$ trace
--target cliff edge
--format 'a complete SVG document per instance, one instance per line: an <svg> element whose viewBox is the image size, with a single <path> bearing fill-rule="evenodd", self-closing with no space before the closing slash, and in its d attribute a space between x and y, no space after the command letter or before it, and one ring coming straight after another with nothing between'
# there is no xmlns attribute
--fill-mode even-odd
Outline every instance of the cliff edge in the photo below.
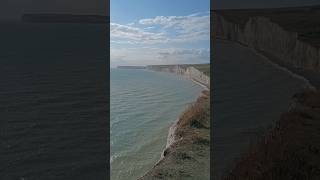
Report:
<svg viewBox="0 0 320 180"><path fill-rule="evenodd" d="M306 90L293 96L291 105L285 113L275 123L273 128L259 141L251 146L241 159L235 162L234 167L229 170L222 179L227 180L240 180L245 179L262 180L277 179L281 180L302 179L300 180L309 179L313 180L320 179L320 145L319 141L320 137L320 92L316 90L320 87L320 6L314 6L312 7L269 9L243 10L219 10L213 11L214 34L217 39L231 40L240 43L253 49L265 56L275 63L288 69L293 72L302 76L309 80L315 88L311 90Z"/></svg>
<svg viewBox="0 0 320 180"><path fill-rule="evenodd" d="M315 78L320 71L320 6L314 6L312 7L291 8L269 9L243 10L216 10L212 11L213 16L214 32L216 38L234 41L252 48L256 50L278 64L287 68L296 73L306 77L316 86L320 86L320 78Z"/></svg>
<svg viewBox="0 0 320 180"><path fill-rule="evenodd" d="M210 64L187 64L183 65L151 65L147 66L147 69L150 70L164 72L168 72L177 74L185 77L202 86L206 88L206 89L210 89Z"/></svg>
<svg viewBox="0 0 320 180"><path fill-rule="evenodd" d="M202 179L200 180L210 179L210 90L210 64L195 64L191 65L157 65L147 66L147 69L155 71L174 73L185 77L204 87L205 87L198 99L187 108L174 123L169 130L166 147L162 153L159 161L143 176L138 179L141 180L155 180L164 179L169 180L186 179L184 180L193 179Z"/></svg>
<svg viewBox="0 0 320 180"><path fill-rule="evenodd" d="M175 123L171 127L169 133L166 147L162 154L162 157L154 167L138 180L156 180L163 179L167 180L188 179L202 179L200 180L210 179L210 106L210 95L209 91L204 90L196 102L186 109Z"/></svg>
<svg viewBox="0 0 320 180"><path fill-rule="evenodd" d="M277 180L290 180L294 179L305 180L316 180L320 179L320 175L319 171L320 167L320 130L320 93L315 91L305 91L305 92L294 95L292 105L289 111L283 114L271 131L257 143L251 146L247 153L236 163L234 168L230 170L228 174L222 179L227 180L243 180L247 179L260 180L268 180L272 179Z"/></svg>

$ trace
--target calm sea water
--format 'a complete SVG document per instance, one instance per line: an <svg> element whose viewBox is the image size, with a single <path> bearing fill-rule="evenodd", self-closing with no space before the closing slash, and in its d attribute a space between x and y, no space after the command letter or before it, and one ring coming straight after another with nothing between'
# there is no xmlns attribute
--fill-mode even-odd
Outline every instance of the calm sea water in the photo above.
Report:
<svg viewBox="0 0 320 180"><path fill-rule="evenodd" d="M107 55L106 51L107 45L105 25L69 24L37 24L3 23L0 26L0 141L0 179L7 180L17 179L32 180L54 180L63 179L74 180L86 179L107 179L108 151L107 104L109 96L107 86Z"/></svg>
<svg viewBox="0 0 320 180"><path fill-rule="evenodd" d="M141 176L151 168L159 159L162 151L165 147L169 128L172 123L176 120L188 104L195 101L202 89L197 85L188 80L173 74L141 70L111 69L111 120L110 124L111 138L111 180L134 180Z"/></svg>
<svg viewBox="0 0 320 180"><path fill-rule="evenodd" d="M291 74L280 69L270 64L267 60L256 54L251 49L238 45L240 44L224 41L218 41L216 44L213 77L214 82L213 97L214 109L213 113L214 125L213 131L214 135L214 178L219 179L221 175L232 169L234 162L240 157L242 153L245 153L251 143L255 143L258 137L260 137L272 126L273 122L278 120L281 114L288 110L291 98L294 94L303 90L306 85L304 81L295 77Z"/></svg>

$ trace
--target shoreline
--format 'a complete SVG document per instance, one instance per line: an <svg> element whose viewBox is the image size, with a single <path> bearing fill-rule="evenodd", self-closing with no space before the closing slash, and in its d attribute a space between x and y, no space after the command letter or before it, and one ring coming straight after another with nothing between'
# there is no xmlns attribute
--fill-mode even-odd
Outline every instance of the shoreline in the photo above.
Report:
<svg viewBox="0 0 320 180"><path fill-rule="evenodd" d="M244 29L234 18L233 21L223 20L226 25L230 26L228 30L222 29L223 33L229 33L227 38L222 38L222 40L233 42L250 49L276 68L281 70L293 77L302 80L306 85L305 89L300 92L296 92L289 102L289 107L273 124L273 128L264 133L263 137L256 142L250 145L245 153L241 155L239 160L235 161L233 164L221 178L225 180L266 179L319 179L320 177L317 171L320 167L319 162L320 143L317 141L320 137L318 131L320 124L319 120L320 116L320 94L318 90L320 86L320 73L317 64L318 60L316 50L319 49L306 42L302 42L297 36L290 36L296 32L284 29L281 23L275 23L263 17L256 16L252 15L245 17L260 28L258 33L258 28L254 29L248 21L241 22L246 25L248 29ZM264 32L272 37L279 38L277 41L266 41ZM252 31L259 35L253 37L249 36ZM264 27L274 28L269 31L271 32L264 31ZM272 49L272 47L277 47L280 49ZM272 16L274 21L276 16ZM280 46L282 42L285 46ZM282 39L281 34L285 35ZM220 17L223 19L224 15ZM279 42L278 44L273 42Z"/></svg>
<svg viewBox="0 0 320 180"><path fill-rule="evenodd" d="M163 178L170 179L174 177L178 177L185 176L185 174L174 175L170 174L171 172L175 170L170 170L165 173L158 172L164 169L162 165L166 160L167 162L168 154L171 152L179 146L179 142L183 140L186 137L184 136L179 137L178 133L179 133L181 127L180 124L183 119L183 116L193 107L186 107L184 111L180 113L179 117L175 120L169 128L167 137L167 141L166 145L161 154L160 158L154 166L142 176L138 178L138 180L142 180L152 178L157 178L161 179ZM189 76L177 73L171 72L168 73L173 73L177 75L187 79L204 89L200 92L200 95L198 95L196 101L193 102L193 104L196 104L199 100L200 99L204 97L208 97L208 94L210 94L209 89L206 85L193 79ZM177 166L179 164L173 163L172 162L173 166ZM209 130L210 132L210 128L209 126Z"/></svg>
<svg viewBox="0 0 320 180"><path fill-rule="evenodd" d="M257 55L263 58L264 62L271 64L273 67L278 69L297 79L302 80L306 87L302 92L296 92L293 96L289 103L288 110L282 113L281 117L274 122L272 128L264 134L261 141L260 139L255 143L250 145L249 149L244 154L239 157L239 160L235 161L233 168L225 170L230 170L228 174L223 175L223 180L240 180L250 178L249 174L255 173L248 168L256 169L256 171L260 171L251 166L252 161L256 158L260 158L257 154L257 149L261 150L261 146L266 146L266 142L272 144L276 134L281 138L279 134L283 133L287 130L283 127L281 132L279 131L278 124L285 126L280 122L284 121L288 121L287 117L291 117L291 114L295 114L302 115L298 113L303 113L308 106L301 102L307 96L309 99L309 96L315 96L316 100L320 98L320 94L317 87L313 85L311 80L306 77L301 73L293 72L291 67L278 62L275 58L271 58L263 53L263 52L256 49L248 46L240 42L226 39L218 39L221 41L225 41L239 44L239 45L252 51ZM268 147L263 147L268 150L264 150L265 153L270 153ZM278 148L274 147L273 151ZM319 95L312 95L317 94Z"/></svg>
<svg viewBox="0 0 320 180"><path fill-rule="evenodd" d="M226 39L222 39L218 38L219 41L225 41L239 44L239 45L252 51L257 55L264 59L265 61L273 66L277 69L281 70L285 72L289 75L297 79L304 81L304 82L306 85L306 89L317 90L317 88L308 77L307 77L301 74L304 72L299 73L294 70L293 67L288 66L290 65L285 65L278 60L274 57L269 56L264 52L260 50L248 46L238 41L235 41ZM319 74L320 76L320 73Z"/></svg>
<svg viewBox="0 0 320 180"><path fill-rule="evenodd" d="M119 167L127 167L126 163L120 166L113 166L115 171L114 176L116 178L126 178L136 179L140 177L150 170L160 159L160 157L164 150L167 143L168 130L172 126L173 122L176 122L181 113L185 110L188 105L194 102L202 90L202 88L181 76L178 76L174 74L164 73L141 69L137 70L123 70L124 74L126 71L134 73L143 73L140 77L139 81L146 79L146 85L143 89L150 87L150 93L156 96L155 97L143 96L140 97L146 97L152 109L148 108L153 111L154 107L158 108L154 117L152 112L147 114L148 122L152 123L148 129L152 131L147 133L142 133L144 138L141 145L134 146L137 151L142 151L137 157L141 158L142 166L135 173L135 161L129 162L130 171L125 170L121 174ZM135 97L140 96L138 95L145 91L135 91ZM131 153L131 157L135 158L139 154L134 155L136 153ZM122 69L115 69L115 70L122 74ZM160 97L167 97L172 99L165 100ZM142 100L143 104L148 104ZM115 150L115 155L119 154ZM115 161L118 165L120 161ZM141 129L137 126L138 131ZM131 164L133 169L132 171L131 170ZM131 172L134 172L131 177ZM156 92L154 88L158 89ZM148 137L150 133L152 136ZM142 164L146 162L149 164ZM118 171L120 175L118 176Z"/></svg>
<svg viewBox="0 0 320 180"><path fill-rule="evenodd" d="M179 116L172 124L169 129L168 133L166 146L164 150L162 151L161 156L159 160L160 161L165 157L164 154L166 150L166 149L170 148L172 144L176 143L178 140L176 138L175 134L177 131L178 125L180 118ZM203 88L203 89L197 97L197 99L203 96L203 91L208 90L206 91L210 90L206 86L191 79L188 80L190 80L196 84ZM188 107L186 107L185 110L180 113L180 117L181 116ZM195 102L194 100L193 104Z"/></svg>

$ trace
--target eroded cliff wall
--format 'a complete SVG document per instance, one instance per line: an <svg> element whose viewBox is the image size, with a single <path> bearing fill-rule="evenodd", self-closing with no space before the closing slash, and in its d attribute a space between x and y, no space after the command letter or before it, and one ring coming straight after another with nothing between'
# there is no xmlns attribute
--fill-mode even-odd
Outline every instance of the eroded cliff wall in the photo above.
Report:
<svg viewBox="0 0 320 180"><path fill-rule="evenodd" d="M217 38L229 40L236 41L260 51L262 51L273 55L283 63L287 64L296 68L301 68L304 70L320 71L320 50L316 47L309 44L298 39L298 33L294 32L290 32L284 29L279 25L273 22L269 19L265 17L260 16L254 17L249 18L247 22L243 25L233 22L227 20L224 16L219 14L219 12L213 12L213 20L214 32Z"/></svg>
<svg viewBox="0 0 320 180"><path fill-rule="evenodd" d="M210 179L209 174L210 176L210 91L204 90L197 100L182 113L175 123L171 126L166 147L163 152L161 158L146 174L139 178L139 180L166 179L164 180L193 179L206 180Z"/></svg>
<svg viewBox="0 0 320 180"><path fill-rule="evenodd" d="M147 69L157 71L175 73L184 76L204 86L209 89L210 89L210 78L202 72L192 66L186 66L188 67L181 65L149 65L151 66L147 66Z"/></svg>

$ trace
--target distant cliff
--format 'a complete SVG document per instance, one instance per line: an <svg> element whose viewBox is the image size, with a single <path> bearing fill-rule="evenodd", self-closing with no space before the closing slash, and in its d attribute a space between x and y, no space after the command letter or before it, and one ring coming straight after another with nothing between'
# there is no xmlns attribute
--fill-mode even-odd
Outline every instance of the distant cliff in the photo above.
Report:
<svg viewBox="0 0 320 180"><path fill-rule="evenodd" d="M21 19L24 22L44 23L78 23L97 24L105 24L109 23L108 18L107 16L93 15L82 15L64 14L24 14Z"/></svg>
<svg viewBox="0 0 320 180"><path fill-rule="evenodd" d="M280 20L277 20L276 13L270 12L271 15L266 15L262 13L259 13L248 15L241 19L241 14L236 12L232 14L233 18L229 18L228 13L216 10L213 14L213 22L215 34L217 38L225 39L239 42L243 44L265 53L271 54L275 57L280 60L281 63L305 70L309 70L319 72L320 70L320 52L319 47L317 44L310 42L314 39L312 38L307 39L302 37L310 36L310 32L312 34L318 33L317 24L306 24L303 18L299 25L288 24L291 22L284 21L287 17L287 21L291 21L290 16L299 17L304 17L302 11L300 15L292 12L288 12L288 16L284 17L283 13L279 12L279 17L277 18L283 21L283 26L279 24ZM305 23L306 29L311 30L308 32L303 32L303 27ZM294 23L298 20L292 20ZM309 13L311 18L313 16ZM300 31L304 33L301 35ZM317 19L314 16L313 19Z"/></svg>
<svg viewBox="0 0 320 180"><path fill-rule="evenodd" d="M186 77L201 85L206 87L206 88L210 89L210 82L209 73L208 75L196 68L196 67L200 65L151 65L147 66L147 69L156 71L169 72L178 74ZM210 68L210 66L211 65L207 64L208 68Z"/></svg>
<svg viewBox="0 0 320 180"><path fill-rule="evenodd" d="M144 66L119 66L116 68L121 69L146 69L146 67Z"/></svg>
<svg viewBox="0 0 320 180"><path fill-rule="evenodd" d="M213 27L216 38L234 41L250 47L265 55L273 61L283 66L298 69L304 72L312 72L309 77L302 73L304 77L310 78L319 79L320 63L320 7L315 7L292 8L282 9L237 10L218 10L213 12ZM265 134L257 143L251 145L247 153L237 160L234 165L225 175L222 179L229 180L255 179L260 180L279 179L283 180L300 179L319 179L319 161L320 145L319 141L320 113L319 109L320 103L320 92L313 89L294 95L288 112L283 113L281 117L275 123L272 129Z"/></svg>
<svg viewBox="0 0 320 180"><path fill-rule="evenodd" d="M179 179L210 179L210 119L210 91L208 90L203 90L201 94L196 101L189 106L172 125L169 130L166 147L165 148L161 155L161 159L143 176L139 178L139 180L162 179L172 180ZM210 89L210 64L195 64L193 65L151 65L147 66L148 70L173 73L184 76L206 88Z"/></svg>

